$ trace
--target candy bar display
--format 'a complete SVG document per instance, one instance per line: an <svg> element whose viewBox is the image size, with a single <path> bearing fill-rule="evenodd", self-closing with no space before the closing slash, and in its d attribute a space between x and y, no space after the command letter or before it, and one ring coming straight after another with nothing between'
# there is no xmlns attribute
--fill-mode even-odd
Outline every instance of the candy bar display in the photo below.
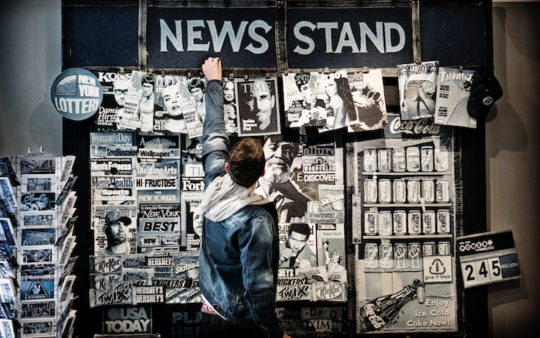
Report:
<svg viewBox="0 0 540 338"><path fill-rule="evenodd" d="M455 274L455 208L453 142L451 130L440 127L429 128L429 121L415 123L425 124L426 128L412 129L426 132L417 134L403 129L389 131L392 137L355 142L350 173L350 181L356 195L353 207L353 241L356 245L355 261L356 271L357 332L381 331L386 332L435 332L456 330L457 326L457 290ZM400 117L388 114L392 122ZM431 311L434 303L438 311Z"/></svg>

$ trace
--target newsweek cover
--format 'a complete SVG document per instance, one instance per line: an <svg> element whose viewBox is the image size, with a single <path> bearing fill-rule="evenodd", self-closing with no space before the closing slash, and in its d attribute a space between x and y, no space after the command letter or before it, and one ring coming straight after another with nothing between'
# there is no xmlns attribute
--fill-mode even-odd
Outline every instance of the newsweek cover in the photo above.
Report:
<svg viewBox="0 0 540 338"><path fill-rule="evenodd" d="M447 125L471 128L476 128L477 124L477 120L469 115L467 109L467 105L471 89L472 77L475 71L469 70L461 70L453 68L441 67L438 74L437 81L437 97L435 111L435 123L442 125Z"/></svg>
<svg viewBox="0 0 540 338"><path fill-rule="evenodd" d="M128 83L127 90L123 99L123 108L118 109L116 116L118 129L135 130L141 128L141 122L139 118L139 103L143 94L142 81L146 76L146 72L132 71L131 76ZM120 90L115 88L114 90L115 94Z"/></svg>
<svg viewBox="0 0 540 338"><path fill-rule="evenodd" d="M285 110L285 126L291 128L297 128L305 126L324 126L327 122L327 113L326 104L324 99L326 95L322 83L323 74L313 72L311 73L295 73L283 74L283 87Z"/></svg>
<svg viewBox="0 0 540 338"><path fill-rule="evenodd" d="M267 78L241 79L235 79L235 90L237 106L238 126L238 136L244 136L276 135L281 133L279 103L279 99L276 76Z"/></svg>
<svg viewBox="0 0 540 338"><path fill-rule="evenodd" d="M368 71L350 72L347 74L354 104L356 111L356 118L348 128L348 132L355 132L382 129L387 125L387 115L382 74L381 69L371 69Z"/></svg>
<svg viewBox="0 0 540 338"><path fill-rule="evenodd" d="M237 115L238 109L238 104L236 99L235 86L235 81L233 78L229 78L223 77L223 93L224 99L223 106L224 110L225 128L227 134L230 135L238 133Z"/></svg>
<svg viewBox="0 0 540 338"><path fill-rule="evenodd" d="M400 104L401 120L407 120L434 117L435 112L437 81L437 77L439 65L439 61L431 61L418 64L406 64L398 65L398 81L400 100Z"/></svg>

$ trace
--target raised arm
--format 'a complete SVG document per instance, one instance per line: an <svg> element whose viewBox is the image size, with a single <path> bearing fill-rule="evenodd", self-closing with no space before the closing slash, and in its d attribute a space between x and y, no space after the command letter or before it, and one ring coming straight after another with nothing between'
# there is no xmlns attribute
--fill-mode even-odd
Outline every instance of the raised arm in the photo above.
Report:
<svg viewBox="0 0 540 338"><path fill-rule="evenodd" d="M203 72L207 79L207 87L205 92L206 100L206 116L204 122L203 128L202 147L203 165L205 173L205 185L207 186L216 177L225 174L225 164L229 158L228 151L229 145L229 141L225 131L224 113L223 106L223 91L221 79L221 60L218 58L208 58L202 66Z"/></svg>

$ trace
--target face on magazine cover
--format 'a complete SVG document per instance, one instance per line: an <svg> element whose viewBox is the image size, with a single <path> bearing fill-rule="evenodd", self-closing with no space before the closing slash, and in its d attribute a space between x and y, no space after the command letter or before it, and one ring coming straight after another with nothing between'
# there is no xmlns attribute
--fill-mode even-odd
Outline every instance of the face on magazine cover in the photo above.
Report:
<svg viewBox="0 0 540 338"><path fill-rule="evenodd" d="M275 183L284 183L288 181L292 173L292 163L298 152L299 145L291 142L273 142L270 137L264 144L264 150L266 161L264 178Z"/></svg>
<svg viewBox="0 0 540 338"><path fill-rule="evenodd" d="M234 101L235 97L235 93L234 88L235 90L234 82L230 81L226 81L228 82L225 82L223 90L224 100L226 103L230 103Z"/></svg>
<svg viewBox="0 0 540 338"><path fill-rule="evenodd" d="M259 128L264 130L270 123L271 119L272 111L275 105L275 96L271 94L269 86L264 80L255 80L253 84L253 88L252 95L254 102L254 110L258 118L259 124Z"/></svg>
<svg viewBox="0 0 540 338"><path fill-rule="evenodd" d="M176 86L172 85L167 87L163 89L162 93L163 99L163 104L165 109L169 115L173 116L177 116L182 113L180 105L180 94Z"/></svg>
<svg viewBox="0 0 540 338"><path fill-rule="evenodd" d="M118 79L113 82L113 91L115 99L118 105L123 106L125 105L125 102L127 93L130 83L131 82L127 79Z"/></svg>

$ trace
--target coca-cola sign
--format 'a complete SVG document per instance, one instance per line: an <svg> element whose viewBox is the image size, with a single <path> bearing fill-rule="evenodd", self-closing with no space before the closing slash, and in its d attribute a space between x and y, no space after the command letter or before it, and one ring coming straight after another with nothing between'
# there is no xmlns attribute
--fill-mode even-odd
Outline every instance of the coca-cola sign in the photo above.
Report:
<svg viewBox="0 0 540 338"><path fill-rule="evenodd" d="M430 119L406 120L402 121L399 115L388 115L389 125L385 131L386 136L392 138L399 137L403 134L412 135L423 136L438 135L440 131L440 125L434 124L432 120Z"/></svg>

